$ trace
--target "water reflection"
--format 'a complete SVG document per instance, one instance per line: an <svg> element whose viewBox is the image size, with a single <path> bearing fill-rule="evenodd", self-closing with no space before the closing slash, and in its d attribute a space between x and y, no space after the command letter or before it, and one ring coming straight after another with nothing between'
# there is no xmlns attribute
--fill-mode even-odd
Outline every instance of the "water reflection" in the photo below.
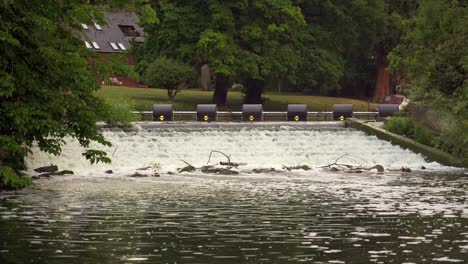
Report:
<svg viewBox="0 0 468 264"><path fill-rule="evenodd" d="M307 176L290 175L225 177L221 176L164 176L160 178L138 179L119 177L80 177L76 176L44 180L31 190L0 194L0 263L265 263L413 263L464 262L468 255L468 178L462 175L349 175L313 173Z"/></svg>

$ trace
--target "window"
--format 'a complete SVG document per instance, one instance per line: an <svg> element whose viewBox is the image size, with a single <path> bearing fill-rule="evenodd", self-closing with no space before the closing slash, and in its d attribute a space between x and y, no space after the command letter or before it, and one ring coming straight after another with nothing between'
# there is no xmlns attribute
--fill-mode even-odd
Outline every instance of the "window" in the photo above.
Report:
<svg viewBox="0 0 468 264"><path fill-rule="evenodd" d="M95 23L94 24L95 28L98 30L102 30L102 28L99 24Z"/></svg>
<svg viewBox="0 0 468 264"><path fill-rule="evenodd" d="M110 44L113 50L119 50L119 47L115 44L117 43L110 42Z"/></svg>
<svg viewBox="0 0 468 264"><path fill-rule="evenodd" d="M119 46L121 50L126 50L126 48L122 43L118 43L118 47Z"/></svg>
<svg viewBox="0 0 468 264"><path fill-rule="evenodd" d="M95 42L92 42L93 47L96 49L100 49L99 45Z"/></svg>
<svg viewBox="0 0 468 264"><path fill-rule="evenodd" d="M86 24L82 23L81 24L83 28L83 29L88 30L89 28Z"/></svg>
<svg viewBox="0 0 468 264"><path fill-rule="evenodd" d="M88 49L92 49L92 47L89 42L85 41L85 44Z"/></svg>
<svg viewBox="0 0 468 264"><path fill-rule="evenodd" d="M130 25L118 25L119 27L126 37L139 37L140 35L137 30L136 30L134 26Z"/></svg>

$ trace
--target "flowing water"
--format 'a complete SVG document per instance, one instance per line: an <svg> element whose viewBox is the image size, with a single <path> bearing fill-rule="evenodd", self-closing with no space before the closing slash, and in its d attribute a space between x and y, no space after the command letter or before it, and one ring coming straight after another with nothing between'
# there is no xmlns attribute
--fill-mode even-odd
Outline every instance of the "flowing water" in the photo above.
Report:
<svg viewBox="0 0 468 264"><path fill-rule="evenodd" d="M113 156L113 164L92 167L80 157L81 150L71 139L61 157L50 157L37 151L27 160L29 167L34 168L52 163L75 172L74 176L59 176L36 181L36 186L28 190L0 193L0 263L326 263L465 263L468 258L468 178L464 172L425 161L423 157L357 131L343 128L323 129L284 126L280 127L179 128L144 130L136 132L106 132L105 136L113 143L113 147L103 149ZM239 168L240 175L229 176L195 173L167 174L185 165L182 160L197 166L206 165L211 150L218 150L230 155L233 162L248 163ZM368 172L357 174L325 171L319 167L332 163L343 154L353 155L342 162L371 166L379 163L387 169L396 169L405 166L417 171L410 173L387 171L383 174ZM150 163L158 163L160 177L132 178L127 176ZM307 171L282 171L282 165L291 166L306 163L314 169ZM281 171L268 174L251 174L252 168L274 168ZM211 164L226 160L223 155L213 155ZM115 172L111 175L104 172L110 169Z"/></svg>

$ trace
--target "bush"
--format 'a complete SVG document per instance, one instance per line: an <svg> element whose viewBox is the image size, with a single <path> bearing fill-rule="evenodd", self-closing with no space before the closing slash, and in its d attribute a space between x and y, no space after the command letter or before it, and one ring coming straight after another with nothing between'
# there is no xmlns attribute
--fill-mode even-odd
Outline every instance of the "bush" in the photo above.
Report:
<svg viewBox="0 0 468 264"><path fill-rule="evenodd" d="M411 137L413 136L414 126L413 121L408 117L393 117L386 123L384 127L387 131L400 135L404 136Z"/></svg>
<svg viewBox="0 0 468 264"><path fill-rule="evenodd" d="M414 126L414 130L413 134L414 140L422 144L430 146L434 146L434 138L435 138L432 132L431 132L425 127L421 124L419 123L415 123Z"/></svg>
<svg viewBox="0 0 468 264"><path fill-rule="evenodd" d="M15 190L24 188L29 186L33 184L31 179L27 177L19 176L11 167L5 166L1 166L0 169L0 189L11 189Z"/></svg>
<svg viewBox="0 0 468 264"><path fill-rule="evenodd" d="M110 124L122 124L126 125L132 122L139 121L141 120L141 116L137 114L133 114L132 111L135 111L135 107L133 103L122 99L111 98L113 99L104 99L104 108L103 113L100 119Z"/></svg>
<svg viewBox="0 0 468 264"><path fill-rule="evenodd" d="M465 121L460 121L449 126L443 130L440 137L441 143L441 148L446 151L456 156L466 160L468 159L468 132L467 134L468 128L468 120L463 120Z"/></svg>
<svg viewBox="0 0 468 264"><path fill-rule="evenodd" d="M163 57L159 57L153 62L148 65L145 73L143 77L143 81L147 84L153 87L156 87L168 90L168 98L172 101L178 92L187 87L194 80L195 74L193 68L190 66L181 62L169 58Z"/></svg>

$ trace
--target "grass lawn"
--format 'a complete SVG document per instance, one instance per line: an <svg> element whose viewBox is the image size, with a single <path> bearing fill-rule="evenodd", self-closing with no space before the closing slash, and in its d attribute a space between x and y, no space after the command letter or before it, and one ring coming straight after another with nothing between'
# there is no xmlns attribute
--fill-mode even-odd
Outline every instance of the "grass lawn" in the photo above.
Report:
<svg viewBox="0 0 468 264"><path fill-rule="evenodd" d="M264 93L262 96L270 100L264 103L264 107L265 111L286 111L287 105L297 103L307 104L310 111L331 111L332 104L353 104L355 111L368 111L368 103L365 101L346 98L315 96L311 96L299 94L290 94ZM162 89L148 88L138 88L103 86L97 93L98 96L104 98L118 98L132 101L136 106L136 110L141 111L151 111L154 104L171 103L168 99L167 91ZM195 111L197 104L206 104L211 102L213 92L196 90L184 90L175 97L173 104L176 110L183 111ZM240 111L242 107L242 100L243 94L240 92L230 92L228 94L227 106L224 110ZM376 109L377 104L370 104L370 110Z"/></svg>

